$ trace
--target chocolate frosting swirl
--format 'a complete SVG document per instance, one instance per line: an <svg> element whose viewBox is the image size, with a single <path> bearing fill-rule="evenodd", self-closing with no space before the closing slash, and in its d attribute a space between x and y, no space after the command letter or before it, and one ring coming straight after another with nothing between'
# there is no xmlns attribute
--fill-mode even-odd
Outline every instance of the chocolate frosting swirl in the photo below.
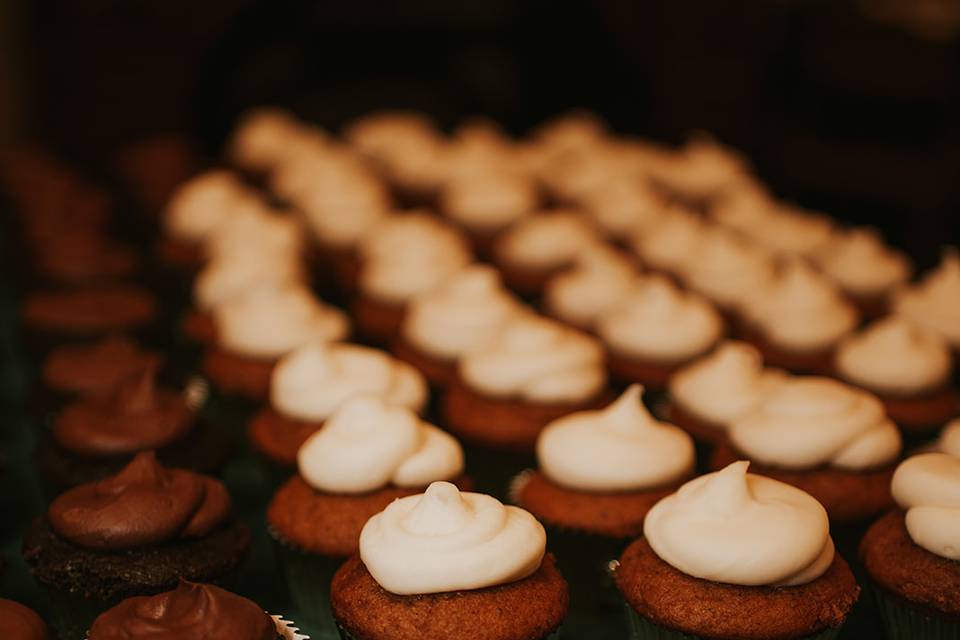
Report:
<svg viewBox="0 0 960 640"><path fill-rule="evenodd" d="M175 590L156 595L129 598L101 615L95 620L89 634L89 640L273 640L277 638L276 624L258 605L250 600L212 585L198 584L182 580Z"/></svg>
<svg viewBox="0 0 960 640"><path fill-rule="evenodd" d="M193 427L195 415L183 394L176 391L158 388L156 381L156 366L152 365L117 386L112 392L95 396L66 407L54 423L53 436L59 445L79 455L96 456L124 455L151 449L162 448L183 437Z"/></svg>
<svg viewBox="0 0 960 640"><path fill-rule="evenodd" d="M139 454L119 473L103 480L73 488L55 499L48 509L48 516L51 526L60 536L77 545L95 549L126 549L158 544L178 539L204 536L227 518L231 507L230 495L220 481L185 470L164 468L157 462L153 451Z"/></svg>
<svg viewBox="0 0 960 640"><path fill-rule="evenodd" d="M0 598L0 638L15 640L50 640L51 635L47 626L39 616L32 610L14 601Z"/></svg>
<svg viewBox="0 0 960 640"><path fill-rule="evenodd" d="M125 336L118 335L108 337L91 344L65 346L53 351L44 363L42 374L44 383L52 389L86 395L107 392L129 378L149 367L159 365L161 357L157 353L141 349L138 345Z"/></svg>

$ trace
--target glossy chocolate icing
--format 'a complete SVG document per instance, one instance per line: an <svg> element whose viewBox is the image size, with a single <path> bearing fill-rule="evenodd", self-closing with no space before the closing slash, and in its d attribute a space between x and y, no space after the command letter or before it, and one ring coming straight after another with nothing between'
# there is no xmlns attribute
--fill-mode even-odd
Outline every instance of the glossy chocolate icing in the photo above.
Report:
<svg viewBox="0 0 960 640"><path fill-rule="evenodd" d="M115 335L90 344L63 346L53 351L44 362L42 374L44 383L51 389L85 395L108 392L127 379L151 366L157 366L161 360L159 354L142 349L127 336Z"/></svg>
<svg viewBox="0 0 960 640"><path fill-rule="evenodd" d="M51 636L48 627L34 611L14 601L0 598L0 638L15 640L50 640Z"/></svg>

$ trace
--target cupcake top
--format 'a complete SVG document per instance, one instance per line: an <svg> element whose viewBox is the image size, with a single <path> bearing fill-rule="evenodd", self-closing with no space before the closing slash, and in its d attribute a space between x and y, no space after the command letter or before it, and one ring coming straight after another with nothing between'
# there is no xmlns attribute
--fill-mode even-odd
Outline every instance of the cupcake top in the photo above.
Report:
<svg viewBox="0 0 960 640"><path fill-rule="evenodd" d="M444 185L440 195L441 208L448 217L469 230L479 232L488 232L500 230L522 218L537 206L539 198L535 182L530 178L519 173L489 170L457 175Z"/></svg>
<svg viewBox="0 0 960 640"><path fill-rule="evenodd" d="M691 140L682 148L670 154L663 155L658 162L650 165L647 169L651 177L671 192L683 198L700 199L713 197L743 180L748 173L744 158L712 140L701 138Z"/></svg>
<svg viewBox="0 0 960 640"><path fill-rule="evenodd" d="M398 595L427 594L486 588L517 581L531 575L539 568L545 552L546 534L541 524L529 513L517 507L504 505L491 496L474 493L461 493L452 483L435 482L422 494L399 499L369 520L362 530L359 543L360 557L370 574L385 590Z"/></svg>
<svg viewBox="0 0 960 640"><path fill-rule="evenodd" d="M538 438L536 450L541 471L555 483L574 490L604 492L641 491L663 487L690 475L695 465L694 443L687 434L675 426L655 420L642 403L643 386L632 384L617 401L602 410L577 412L558 419L547 425Z"/></svg>
<svg viewBox="0 0 960 640"><path fill-rule="evenodd" d="M300 255L303 245L303 231L298 221L291 216L279 214L262 203L258 202L234 212L230 219L215 227L205 239L205 248L208 258L212 260L229 260L234 263L247 259L276 260Z"/></svg>
<svg viewBox="0 0 960 640"><path fill-rule="evenodd" d="M496 250L498 260L506 264L526 269L543 270L555 269L570 263L581 250L599 240L593 227L582 215L575 211L559 210L538 213L519 222L504 233L497 241Z"/></svg>
<svg viewBox="0 0 960 640"><path fill-rule="evenodd" d="M833 562L835 551L830 535L827 511L812 496L790 485L762 476L747 473L749 462L739 460L722 470L696 478L656 504L645 517L644 534L651 547L660 558L680 571L694 577L723 583L750 586L788 586L809 583L825 573Z"/></svg>
<svg viewBox="0 0 960 640"><path fill-rule="evenodd" d="M910 537L917 545L934 554L950 560L960 561L960 459L943 453L926 453L909 458L900 464L893 476L891 488L894 499L900 507L906 510L905 523Z"/></svg>
<svg viewBox="0 0 960 640"><path fill-rule="evenodd" d="M907 281L910 277L911 267L905 255L887 246L877 231L869 228L855 228L837 235L816 257L816 261L824 272L845 291L856 297L868 298L881 296Z"/></svg>
<svg viewBox="0 0 960 640"><path fill-rule="evenodd" d="M770 342L787 349L797 351L816 351L829 348L856 327L858 320L857 311L842 295L831 282L801 261L793 261L788 264L780 275L769 286L750 297L742 305L743 312L756 326Z"/></svg>
<svg viewBox="0 0 960 640"><path fill-rule="evenodd" d="M951 421L944 427L937 444L937 449L944 453L960 458L960 418Z"/></svg>
<svg viewBox="0 0 960 640"><path fill-rule="evenodd" d="M345 129L344 135L350 144L366 155L380 159L392 158L403 154L404 150L426 144L437 144L440 138L440 134L429 119L423 114L405 111L385 111L369 114L356 120Z"/></svg>
<svg viewBox="0 0 960 640"><path fill-rule="evenodd" d="M462 356L458 363L458 372L465 383L475 390L491 396L514 398L536 403L574 403L586 401L596 396L606 385L606 375L602 348L597 341L583 333L542 317L523 313L510 319L491 341Z"/></svg>
<svg viewBox="0 0 960 640"><path fill-rule="evenodd" d="M748 238L751 237L752 231L755 226L763 226L767 223L767 219L776 208L776 203L764 187L755 181L749 181L737 185L733 188L724 192L723 196L711 203L708 211L710 218L722 227L739 233Z"/></svg>
<svg viewBox="0 0 960 640"><path fill-rule="evenodd" d="M276 253L256 250L254 244L246 254L232 253L208 261L193 281L193 296L196 306L202 311L210 311L227 300L243 294L249 290L260 287L273 287L294 286L305 280L302 265L296 253Z"/></svg>
<svg viewBox="0 0 960 640"><path fill-rule="evenodd" d="M405 407L391 406L376 396L356 396L346 402L330 417L322 428L307 439L298 451L297 459L300 475L308 484L319 491L340 494L366 493L391 485L399 487L424 487L434 481L452 479L463 473L464 457L459 443L447 433L419 419L413 411Z"/></svg>
<svg viewBox="0 0 960 640"><path fill-rule="evenodd" d="M153 596L140 596L129 598L103 613L94 621L88 636L89 640L274 640L278 637L277 624L254 602L213 585L192 583L182 579L176 589Z"/></svg>
<svg viewBox="0 0 960 640"><path fill-rule="evenodd" d="M230 514L231 502L228 492L219 480L182 469L168 469L161 466L151 451L138 454L120 473L99 481L78 486L60 495L49 506L47 514L51 526L58 535L78 546L102 550L121 550L157 545L182 539L202 537L226 521Z"/></svg>
<svg viewBox="0 0 960 640"><path fill-rule="evenodd" d="M632 247L643 263L651 268L675 274L684 273L692 262L700 256L700 245L706 231L707 227L701 218L686 210L675 207L670 209L660 222L651 228L635 234L631 241Z"/></svg>
<svg viewBox="0 0 960 640"><path fill-rule="evenodd" d="M196 418L196 411L184 393L158 387L156 383L156 368L149 366L122 382L110 391L92 396L64 408L55 421L52 432L54 439L59 446L77 455L103 457L128 455L136 452L164 447L182 438L193 428Z"/></svg>
<svg viewBox="0 0 960 640"><path fill-rule="evenodd" d="M628 177L615 176L611 180L588 189L581 197L581 203L590 217L609 237L617 239L626 239L633 233L646 231L659 224L664 215L664 204L654 192L642 182Z"/></svg>
<svg viewBox="0 0 960 640"><path fill-rule="evenodd" d="M349 330L348 321L342 312L319 301L304 285L297 283L287 283L280 286L260 286L228 299L213 310L219 345L228 351L249 357L271 359L277 358L308 342L337 340L345 337Z"/></svg>
<svg viewBox="0 0 960 640"><path fill-rule="evenodd" d="M60 347L52 352L44 362L42 376L44 384L53 389L83 395L105 393L136 374L150 367L158 367L162 359L159 353L141 348L126 336L114 335L93 343Z"/></svg>
<svg viewBox="0 0 960 640"><path fill-rule="evenodd" d="M503 287L498 272L490 266L476 264L468 266L454 274L438 286L415 297L408 306L402 327L402 335L407 342L423 353L445 360L451 360L488 342L513 315L520 313L523 308L518 300Z"/></svg>
<svg viewBox="0 0 960 640"><path fill-rule="evenodd" d="M572 149L587 147L606 139L608 133L606 125L598 115L587 111L576 111L554 117L538 126L533 133L534 138L539 144L556 152Z"/></svg>
<svg viewBox="0 0 960 640"><path fill-rule="evenodd" d="M242 168L254 171L267 171L279 164L288 152L293 141L302 134L302 126L292 114L282 109L270 107L271 108L258 108L244 113L235 128L228 144L228 154L231 160Z"/></svg>
<svg viewBox="0 0 960 640"><path fill-rule="evenodd" d="M637 268L629 256L603 243L592 243L578 252L571 267L552 277L546 285L544 291L545 303L551 314L565 322L581 328L591 328L596 321L614 309L636 285L638 277Z"/></svg>
<svg viewBox="0 0 960 640"><path fill-rule="evenodd" d="M402 304L418 294L434 288L471 261L471 255L465 239L457 230L427 212L389 216L376 224L364 237L359 246L363 264L360 275L360 286L364 293L372 297L389 303Z"/></svg>
<svg viewBox="0 0 960 640"><path fill-rule="evenodd" d="M783 371L764 368L761 355L755 348L743 342L729 341L722 344L713 352L678 371L669 381L669 392L674 403L704 422L717 428L725 428L733 420L754 408L768 392L787 377Z"/></svg>
<svg viewBox="0 0 960 640"><path fill-rule="evenodd" d="M311 198L307 195L312 193L324 202L337 202L344 193L354 192L358 182L366 179L375 180L360 155L349 146L332 142L324 136L307 136L297 142L282 164L276 167L267 179L269 191L280 199L299 206ZM322 195L316 193L322 190L330 192ZM386 189L378 184L381 190Z"/></svg>
<svg viewBox="0 0 960 640"><path fill-rule="evenodd" d="M7 638L11 640L50 640L52 636L46 624L35 612L23 605L11 600L0 598L0 637Z"/></svg>
<svg viewBox="0 0 960 640"><path fill-rule="evenodd" d="M177 238L189 241L201 241L210 235L215 228L229 220L236 211L258 201L256 197L233 172L222 170L212 170L199 175L182 184L171 197L164 216L164 225L167 232Z"/></svg>
<svg viewBox="0 0 960 640"><path fill-rule="evenodd" d="M683 278L688 287L724 307L731 308L743 303L758 291L769 285L774 280L776 269L775 261L765 250L718 226L706 232L698 246L697 259L687 265Z"/></svg>
<svg viewBox="0 0 960 640"><path fill-rule="evenodd" d="M806 211L794 206L783 203L772 203L771 208L747 226L742 229L753 241L768 249L771 253L785 258L802 257L811 257L815 255L833 240L836 231L833 221L826 216Z"/></svg>
<svg viewBox="0 0 960 640"><path fill-rule="evenodd" d="M938 335L897 316L889 316L873 323L863 331L846 337L838 348L835 358L837 371L844 379L882 395L911 396L937 389L948 383L952 369L953 361L949 345Z"/></svg>
<svg viewBox="0 0 960 640"><path fill-rule="evenodd" d="M901 441L898 429L885 415L882 403L873 395L829 378L805 376L789 378L776 385L749 411L733 420L728 429L732 444L741 452L760 464L790 469L807 469L823 465L856 471L880 467L893 462L900 455Z"/></svg>
<svg viewBox="0 0 960 640"><path fill-rule="evenodd" d="M607 315L598 319L597 332L611 349L625 355L663 363L682 362L705 352L719 340L724 330L723 320L712 306L699 296L679 289L663 276L653 275L640 278L628 296Z"/></svg>
<svg viewBox="0 0 960 640"><path fill-rule="evenodd" d="M283 357L276 365L271 376L271 404L276 411L291 418L312 422L321 422L327 419L350 398L361 395L371 395L381 398L389 404L400 406L419 412L427 401L427 386L421 374L411 366L376 349L350 344L307 343Z"/></svg>
<svg viewBox="0 0 960 640"><path fill-rule="evenodd" d="M338 248L352 248L378 222L387 216L390 204L388 195L382 183L368 174L352 171L338 175L335 180L320 184L313 182L294 198L294 203L303 214L310 229L323 245Z"/></svg>
<svg viewBox="0 0 960 640"><path fill-rule="evenodd" d="M894 299L894 307L896 312L908 318L915 323L933 330L948 340L954 349L960 348L960 252L955 247L945 251L940 265L934 270L928 273L920 283L899 292Z"/></svg>

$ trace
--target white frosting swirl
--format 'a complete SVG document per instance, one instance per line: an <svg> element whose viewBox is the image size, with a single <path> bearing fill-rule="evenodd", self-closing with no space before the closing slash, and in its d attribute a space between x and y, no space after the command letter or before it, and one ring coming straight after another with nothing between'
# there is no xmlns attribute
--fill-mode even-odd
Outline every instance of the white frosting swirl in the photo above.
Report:
<svg viewBox="0 0 960 640"><path fill-rule="evenodd" d="M241 209L214 229L205 239L205 249L209 259L240 261L250 258L251 254L256 254L267 259L283 259L280 257L299 256L303 243L303 232L298 220L290 216L280 214L257 202L255 206L248 206Z"/></svg>
<svg viewBox="0 0 960 640"><path fill-rule="evenodd" d="M955 561L960 561L960 459L943 453L928 453L911 457L900 464L893 476L891 488L894 499L906 512L905 521L907 530L914 543L933 554Z"/></svg>
<svg viewBox="0 0 960 640"><path fill-rule="evenodd" d="M627 177L615 176L611 180L588 189L580 199L586 211L597 225L609 236L616 239L625 239L634 233L646 231L657 225L663 218L665 209L663 203L651 189L642 182Z"/></svg>
<svg viewBox="0 0 960 640"><path fill-rule="evenodd" d="M258 108L244 114L235 128L228 146L230 159L241 167L255 171L271 170L280 164L287 155L297 139L303 136L304 127L291 113L278 108Z"/></svg>
<svg viewBox="0 0 960 640"><path fill-rule="evenodd" d="M698 246L697 259L687 264L683 279L688 287L726 308L733 308L747 300L752 295L770 285L775 276L775 263L772 257L758 245L747 242L732 232L717 227L706 232Z"/></svg>
<svg viewBox="0 0 960 640"><path fill-rule="evenodd" d="M443 360L454 360L463 354L491 341L493 337L513 315L521 312L521 303L502 286L498 272L490 266L476 264L460 270L439 286L415 297L408 306L402 329L405 340L422 352Z"/></svg>
<svg viewBox="0 0 960 640"><path fill-rule="evenodd" d="M342 172L327 181L314 181L291 200L303 214L310 229L323 245L341 248L352 247L378 222L388 215L389 199L382 184L371 176L355 171Z"/></svg>
<svg viewBox="0 0 960 640"><path fill-rule="evenodd" d="M786 266L784 272L765 289L758 292L743 303L743 312L756 326L770 342L784 348L796 351L815 351L829 348L857 326L858 316L856 309L842 295L830 281L802 261L793 261Z"/></svg>
<svg viewBox="0 0 960 640"><path fill-rule="evenodd" d="M853 383L881 394L902 395L912 395L938 389L948 381L952 370L953 361L948 343L936 334L897 316L890 316L877 321L861 332L847 337L838 348L836 355L836 367L841 376Z"/></svg>
<svg viewBox="0 0 960 640"><path fill-rule="evenodd" d="M684 197L699 199L713 197L745 179L748 174L745 161L740 155L710 139L697 138L690 140L683 148L660 157L658 162L649 165L646 170L654 180L663 185L669 190Z"/></svg>
<svg viewBox="0 0 960 640"><path fill-rule="evenodd" d="M867 228L855 228L836 236L819 254L816 261L824 272L845 291L857 297L868 298L881 296L909 279L911 270L909 261L903 254L887 246L875 230Z"/></svg>
<svg viewBox="0 0 960 640"><path fill-rule="evenodd" d="M737 449L755 461L764 465L793 469L807 469L823 465L830 465L841 469L858 470L879 467L894 461L901 451L900 431L885 415L882 403L873 395L832 379L817 377L795 377L786 379L772 388L753 409L733 420L728 429L731 441Z"/></svg>
<svg viewBox="0 0 960 640"><path fill-rule="evenodd" d="M598 320L597 331L604 342L613 350L626 355L663 363L682 362L705 352L721 338L724 328L723 320L714 308L698 295L680 290L662 275L653 275L641 278L625 300L611 312Z"/></svg>
<svg viewBox="0 0 960 640"><path fill-rule="evenodd" d="M182 184L175 192L167 205L164 220L166 231L175 237L192 242L201 241L211 234L218 225L227 221L236 210L257 202L255 194L245 187L236 175L226 170L212 170L199 175Z"/></svg>
<svg viewBox="0 0 960 640"><path fill-rule="evenodd" d="M420 420L414 412L406 408L387 405L382 399L370 396L357 396L346 402L328 419L322 428L310 436L299 449L297 459L300 476L312 487L323 492L352 494L369 492L391 485L402 487L423 487L435 481L452 479L463 472L464 458L460 444L450 435L434 426Z"/></svg>
<svg viewBox="0 0 960 640"><path fill-rule="evenodd" d="M263 286L247 290L243 294L229 298L213 310L219 344L228 351L255 358L275 359L308 342L337 340L345 337L350 329L345 315L333 307L323 304L303 285L288 283L278 287Z"/></svg>
<svg viewBox="0 0 960 640"><path fill-rule="evenodd" d="M489 170L475 173L463 173L452 178L443 188L440 195L441 208L446 215L469 230L483 232L499 230L515 222L532 211L539 201L535 183L523 174Z"/></svg>
<svg viewBox="0 0 960 640"><path fill-rule="evenodd" d="M400 595L426 594L486 588L516 581L529 576L539 568L545 551L546 537L543 527L531 514L517 507L504 505L491 496L474 493L460 493L453 484L435 481L424 494L399 499L369 520L362 530L359 541L360 557L373 578L387 591Z"/></svg>
<svg viewBox="0 0 960 640"><path fill-rule="evenodd" d="M607 129L605 124L596 114L585 111L576 111L555 117L540 125L535 132L535 136L538 143L553 150L558 152L566 150L587 147L604 140L607 136Z"/></svg>
<svg viewBox="0 0 960 640"><path fill-rule="evenodd" d="M730 422L754 408L773 387L786 379L786 374L780 370L764 368L760 353L750 345L740 342L730 341L722 344L713 352L678 371L669 381L669 390L674 403L701 420L712 426L725 429Z"/></svg>
<svg viewBox="0 0 960 640"><path fill-rule="evenodd" d="M586 401L596 396L604 387L606 379L602 348L592 337L542 317L529 314L513 316L490 342L463 355L458 363L459 374L470 387L479 392L497 397L513 397L536 403L568 402L572 403Z"/></svg>
<svg viewBox="0 0 960 640"><path fill-rule="evenodd" d="M196 278L193 286L194 300L198 308L205 311L210 311L229 299L242 294L249 290L261 287L271 287L294 286L303 281L304 276L302 266L296 254L275 254L269 251L259 251L254 244L247 256L228 254L224 257L208 261Z"/></svg>
<svg viewBox="0 0 960 640"><path fill-rule="evenodd" d="M936 332L948 340L955 350L960 350L960 252L955 247L945 251L939 267L927 274L920 284L903 290L895 297L895 311L911 320Z"/></svg>
<svg viewBox="0 0 960 640"><path fill-rule="evenodd" d="M608 313L619 304L635 286L638 278L637 269L630 257L603 243L595 243L588 246L578 253L572 267L552 277L546 285L544 291L545 303L551 314L565 322L581 328L591 328L597 319Z"/></svg>
<svg viewBox="0 0 960 640"><path fill-rule="evenodd" d="M824 215L809 212L785 203L771 203L771 207L755 219L752 224L744 226L742 230L750 239L764 247L774 254L783 257L812 257L833 239L836 230L833 221Z"/></svg>
<svg viewBox="0 0 960 640"><path fill-rule="evenodd" d="M955 457L960 458L960 418L951 421L945 426L937 442L937 450Z"/></svg>
<svg viewBox="0 0 960 640"><path fill-rule="evenodd" d="M499 262L524 268L544 270L562 267L571 262L580 251L600 240L592 226L578 212L561 210L541 213L528 217L514 225L499 238L495 249Z"/></svg>
<svg viewBox="0 0 960 640"><path fill-rule="evenodd" d="M545 475L558 484L575 490L604 492L639 491L661 487L677 481L691 473L695 463L694 447L690 436L675 426L655 420L642 404L643 387L632 384L617 401L602 410L577 412L553 421L540 434L536 448L540 468Z"/></svg>
<svg viewBox="0 0 960 640"><path fill-rule="evenodd" d="M291 418L312 422L323 422L349 399L359 395L375 396L388 404L403 407L418 412L424 408L428 394L426 382L418 371L408 364L391 357L386 353L372 348L350 344L310 343L299 347L282 358L273 370L271 378L271 404L276 411Z"/></svg>
<svg viewBox="0 0 960 640"><path fill-rule="evenodd" d="M738 461L719 471L689 481L675 493L661 500L647 514L644 525L644 534L654 552L666 562L687 575L717 582L750 586L788 586L808 583L823 575L833 562L835 552L826 511L813 497L797 488L769 478L747 473L749 462Z"/></svg>
<svg viewBox="0 0 960 640"><path fill-rule="evenodd" d="M678 275L686 272L692 263L699 259L700 249L707 227L701 218L686 210L675 207L670 209L662 221L648 230L643 230L633 236L631 241L632 247L643 263L651 268Z"/></svg>

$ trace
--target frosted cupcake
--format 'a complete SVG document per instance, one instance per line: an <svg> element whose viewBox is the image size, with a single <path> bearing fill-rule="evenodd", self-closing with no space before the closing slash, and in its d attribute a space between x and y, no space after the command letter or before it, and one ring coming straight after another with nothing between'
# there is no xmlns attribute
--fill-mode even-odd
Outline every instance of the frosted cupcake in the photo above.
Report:
<svg viewBox="0 0 960 640"><path fill-rule="evenodd" d="M731 422L757 405L767 393L786 378L786 374L778 370L764 368L760 353L748 344L734 341L723 342L715 351L678 370L669 380L669 420L689 433L700 443L709 445L718 443L726 439L726 429Z"/></svg>
<svg viewBox="0 0 960 640"><path fill-rule="evenodd" d="M738 459L751 459L755 472L793 485L813 495L826 509L835 524L855 524L876 516L891 506L889 482L901 450L901 437L896 425L885 416L882 403L873 395L832 379L815 377L794 377L777 384L750 410L736 418L728 426L729 443L718 446L711 462L711 468L719 469Z"/></svg>
<svg viewBox="0 0 960 640"><path fill-rule="evenodd" d="M830 535L827 513L814 497L784 483L747 472L748 462L733 463L720 471L696 478L656 504L647 515L643 536L624 551L616 572L617 584L628 604L634 639L679 640L690 638L812 639L823 640L836 637L859 596L859 588L846 562L836 553Z"/></svg>
<svg viewBox="0 0 960 640"><path fill-rule="evenodd" d="M359 396L347 402L331 416L324 428L310 437L299 450L297 457L299 473L287 481L273 497L267 511L267 519L271 534L279 544L280 557L294 601L310 621L328 633L334 630L328 607L330 580L338 566L357 551L362 528L369 519L399 498L419 493L436 480L450 480L467 490L470 481L463 475L463 453L458 443L448 434L418 418L414 412L402 407L390 407L375 397Z"/></svg>
<svg viewBox="0 0 960 640"><path fill-rule="evenodd" d="M630 243L633 250L645 268L668 276L675 280L679 281L700 255L701 244L707 231L708 227L701 217L685 209L674 207L668 210L662 221L648 230L642 230L632 236Z"/></svg>
<svg viewBox="0 0 960 640"><path fill-rule="evenodd" d="M439 286L415 297L407 306L400 337L394 342L392 350L397 357L413 365L435 386L444 387L452 383L456 376L457 359L466 353L484 345L515 315L521 313L524 309L518 300L502 286L499 275L493 268L483 265L471 265L457 272Z"/></svg>
<svg viewBox="0 0 960 640"><path fill-rule="evenodd" d="M242 170L254 180L261 181L284 162L297 140L304 136L304 125L298 121L293 114L283 109L272 107L262 107L245 112L236 125L227 144L227 156L230 163Z"/></svg>
<svg viewBox="0 0 960 640"><path fill-rule="evenodd" d="M666 210L663 201L649 186L631 177L623 176L614 176L610 180L589 189L581 196L579 202L589 217L602 231L606 237L615 242L626 244L632 235L649 231L662 221Z"/></svg>
<svg viewBox="0 0 960 640"><path fill-rule="evenodd" d="M367 522L360 536L360 554L349 559L335 575L331 587L331 605L343 639L412 640L458 637L482 637L492 640L539 640L554 637L566 613L568 600L567 585L545 551L545 531L532 515L516 507L505 506L492 497L475 493L461 493L450 483L432 483L423 494L397 500Z"/></svg>
<svg viewBox="0 0 960 640"><path fill-rule="evenodd" d="M908 434L918 435L935 433L941 426L960 412L960 395L950 382L953 360L949 345L935 333L896 316L891 316L871 324L861 332L847 337L838 348L835 361L837 375L846 381L874 393L881 399L890 418Z"/></svg>
<svg viewBox="0 0 960 640"><path fill-rule="evenodd" d="M955 352L960 351L960 254L955 247L945 250L941 264L934 270L925 275L920 283L906 288L896 293L892 302L894 312L907 318L917 324L928 328L939 334L948 341Z"/></svg>
<svg viewBox="0 0 960 640"><path fill-rule="evenodd" d="M697 206L705 206L728 190L749 178L749 170L745 160L742 156L710 139L698 137L687 142L684 147L668 154L664 154L655 162L649 164L646 169L649 179L662 190L668 198Z"/></svg>
<svg viewBox="0 0 960 640"><path fill-rule="evenodd" d="M768 287L756 292L741 305L740 312L744 322L742 329L744 339L757 347L768 364L800 373L830 373L834 351L839 342L857 326L859 316L856 309L831 282L803 262L793 261L786 265L783 271Z"/></svg>
<svg viewBox="0 0 960 640"><path fill-rule="evenodd" d="M770 201L766 210L749 224L743 225L741 230L752 241L760 245L775 255L786 260L800 257L811 258L823 250L835 238L836 228L834 222L825 215L808 211L787 203Z"/></svg>
<svg viewBox="0 0 960 640"><path fill-rule="evenodd" d="M613 376L626 382L643 384L650 390L662 390L670 376L681 367L711 350L723 336L725 328L721 316L709 303L695 294L680 290L664 277L654 275L642 278L626 298L608 314L598 319L596 329L608 352L607 362Z"/></svg>

